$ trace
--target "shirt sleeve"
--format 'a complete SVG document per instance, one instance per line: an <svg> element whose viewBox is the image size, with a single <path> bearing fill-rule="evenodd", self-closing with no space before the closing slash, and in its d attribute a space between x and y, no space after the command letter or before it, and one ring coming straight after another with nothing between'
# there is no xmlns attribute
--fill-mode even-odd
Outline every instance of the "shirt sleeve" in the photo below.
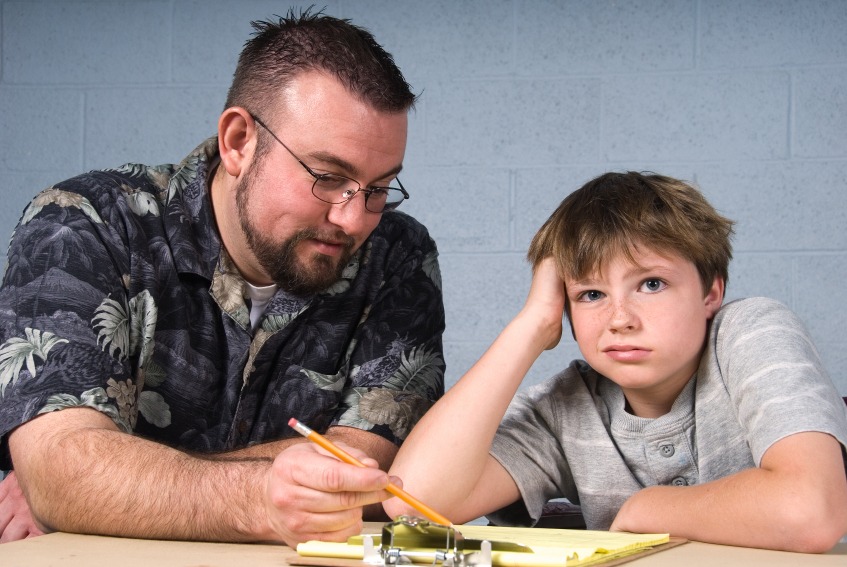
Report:
<svg viewBox="0 0 847 567"><path fill-rule="evenodd" d="M561 373L523 392L519 392L510 405L500 425L493 441L490 453L510 473L519 490L522 500L486 516L494 522L506 525L532 525L540 518L543 506L552 498L566 497L575 504L579 501L574 481L566 455L556 433L563 427L558 418L558 413L564 410L563 398L572 397L569 385L573 386L574 380L581 382L576 369L573 365Z"/></svg>
<svg viewBox="0 0 847 567"><path fill-rule="evenodd" d="M713 355L709 363L716 366L727 390L739 421L746 430L754 461L758 466L768 448L781 439L799 432L816 431L831 434L844 446L847 441L847 409L823 366L809 333L798 316L779 302L764 298L752 298L727 304L715 318L710 336Z"/></svg>
<svg viewBox="0 0 847 567"><path fill-rule="evenodd" d="M119 240L89 200L73 190L74 179L41 192L28 206L13 235L8 254L8 265L0 290L0 434L4 438L12 429L42 413L74 406L91 407L106 414L125 430L130 428L130 406L121 404L129 375L129 365L120 362L126 356L126 344L112 342L122 337L119 321L100 318L103 304L114 310L126 309L118 263L126 260L115 240Z"/></svg>

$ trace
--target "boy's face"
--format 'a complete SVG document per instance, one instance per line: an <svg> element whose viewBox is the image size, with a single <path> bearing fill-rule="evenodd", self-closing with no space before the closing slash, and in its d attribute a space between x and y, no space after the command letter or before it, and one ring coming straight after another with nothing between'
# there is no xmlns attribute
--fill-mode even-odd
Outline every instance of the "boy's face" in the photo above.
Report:
<svg viewBox="0 0 847 567"><path fill-rule="evenodd" d="M668 412L677 396L697 369L707 330L708 323L720 306L723 297L724 281L717 277L705 297L698 272L693 263L676 255L659 255L643 245L633 250L634 264L621 255L612 258L603 264L599 273L593 273L581 280L565 279L573 329L580 349L587 362L597 371L621 386L633 412L641 417L657 417Z"/></svg>

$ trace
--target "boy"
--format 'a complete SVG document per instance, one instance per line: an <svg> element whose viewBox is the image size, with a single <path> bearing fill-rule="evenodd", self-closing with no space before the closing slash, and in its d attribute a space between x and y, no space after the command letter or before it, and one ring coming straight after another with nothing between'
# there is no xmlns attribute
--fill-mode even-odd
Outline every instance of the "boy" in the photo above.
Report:
<svg viewBox="0 0 847 567"><path fill-rule="evenodd" d="M731 252L732 222L718 214L697 190L673 178L629 172L603 174L566 198L534 238L528 254L535 272L527 303L473 368L428 412L402 446L390 473L403 479L405 488L459 524L487 513L495 523L534 523L548 499L563 497L581 505L588 528L674 535L707 542L808 552L828 551L847 530L847 482L844 447L847 442L847 410L822 366L799 318L778 302L758 297L722 305ZM556 345L561 335L563 310L583 356L558 375L512 400L526 372L541 352ZM411 512L394 498L383 504L390 516Z"/></svg>

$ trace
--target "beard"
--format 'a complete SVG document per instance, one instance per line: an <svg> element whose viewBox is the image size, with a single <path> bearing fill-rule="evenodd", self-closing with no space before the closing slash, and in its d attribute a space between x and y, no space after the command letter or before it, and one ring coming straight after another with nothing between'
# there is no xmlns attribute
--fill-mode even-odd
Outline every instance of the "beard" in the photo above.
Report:
<svg viewBox="0 0 847 567"><path fill-rule="evenodd" d="M354 239L341 231L330 232L309 228L301 230L283 241L276 241L263 233L255 225L250 216L253 174L249 172L236 186L236 205L239 222L249 247L260 265L280 289L292 294L302 296L310 295L323 290L339 280L353 253ZM336 242L343 241L343 251L337 259L327 255L315 253L305 260L301 260L297 253L297 248L300 243L310 239L324 240Z"/></svg>

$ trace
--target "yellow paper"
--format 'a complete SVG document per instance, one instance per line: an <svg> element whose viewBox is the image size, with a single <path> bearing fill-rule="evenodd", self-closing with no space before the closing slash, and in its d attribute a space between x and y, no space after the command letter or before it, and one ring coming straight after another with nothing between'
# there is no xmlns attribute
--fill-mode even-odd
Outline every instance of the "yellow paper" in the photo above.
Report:
<svg viewBox="0 0 847 567"><path fill-rule="evenodd" d="M585 530L571 530L536 528L515 528L491 526L461 525L456 527L466 539L470 539L517 543L532 548L532 553L504 551L492 551L492 564L499 567L547 567L562 566L566 567L590 565L636 552L669 541L669 534L638 534ZM359 559L363 558L362 536L358 536L345 543L312 541L297 545L298 555L307 556ZM375 535L375 545L379 540L379 536Z"/></svg>

